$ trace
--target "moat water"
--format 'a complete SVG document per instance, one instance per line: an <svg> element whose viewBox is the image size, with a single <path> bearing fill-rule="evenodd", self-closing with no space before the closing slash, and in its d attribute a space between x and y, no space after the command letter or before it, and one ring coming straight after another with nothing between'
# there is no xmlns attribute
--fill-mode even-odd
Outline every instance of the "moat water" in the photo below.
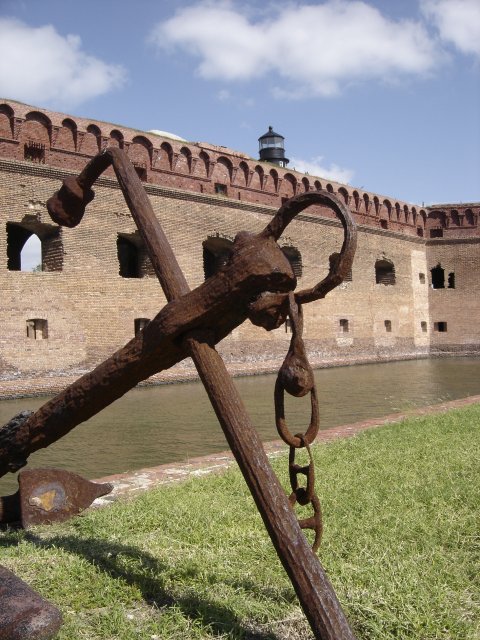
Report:
<svg viewBox="0 0 480 640"><path fill-rule="evenodd" d="M135 389L93 418L77 427L65 437L46 449L37 452L29 458L29 467L53 466L67 469L91 478L172 462L184 461L190 458L229 449L201 383L194 382ZM322 429L460 398L480 393L480 358L445 358L350 366L317 370L315 374L320 404ZM273 394L276 375L235 378L235 383L263 441L278 439L274 419ZM307 397L302 399L286 398L286 419L293 433L305 430L309 420L310 401ZM0 426L23 409L36 409L46 402L47 397L0 401ZM0 480L0 495L17 489L15 477L10 474Z"/></svg>

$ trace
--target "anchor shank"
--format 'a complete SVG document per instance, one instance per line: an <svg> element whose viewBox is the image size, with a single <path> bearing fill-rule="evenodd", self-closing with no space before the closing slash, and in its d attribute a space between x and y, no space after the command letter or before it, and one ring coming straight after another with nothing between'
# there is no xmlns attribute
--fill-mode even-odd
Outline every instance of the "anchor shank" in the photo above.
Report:
<svg viewBox="0 0 480 640"><path fill-rule="evenodd" d="M302 532L285 494L269 463L261 442L221 357L214 348L193 338L187 338L186 343L208 394L229 445L241 470L279 557L293 585L299 600L317 640L355 640L344 613L333 589L317 557L313 552Z"/></svg>

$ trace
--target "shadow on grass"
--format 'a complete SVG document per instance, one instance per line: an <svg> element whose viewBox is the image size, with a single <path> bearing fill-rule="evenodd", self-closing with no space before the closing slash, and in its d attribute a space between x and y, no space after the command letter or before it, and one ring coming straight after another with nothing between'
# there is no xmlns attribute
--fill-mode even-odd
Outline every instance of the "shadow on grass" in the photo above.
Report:
<svg viewBox="0 0 480 640"><path fill-rule="evenodd" d="M162 576L169 567L153 556L135 547L96 538L78 538L74 536L55 536L43 539L29 532L23 532L20 538L42 549L59 548L82 557L114 579L120 579L139 589L145 602L161 610L175 605L189 619L199 621L213 633L228 634L233 638L245 640L280 640L276 633L255 630L254 626L248 628L230 609L208 599L194 596L173 596L166 587ZM6 547L19 544L19 532L7 531L0 541L0 546ZM196 570L176 568L176 575L180 578L191 578L197 575Z"/></svg>

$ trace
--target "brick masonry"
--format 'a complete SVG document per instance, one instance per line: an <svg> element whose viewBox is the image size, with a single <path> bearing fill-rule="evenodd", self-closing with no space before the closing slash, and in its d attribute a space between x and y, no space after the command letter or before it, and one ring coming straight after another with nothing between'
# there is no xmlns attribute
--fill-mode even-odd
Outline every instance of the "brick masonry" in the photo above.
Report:
<svg viewBox="0 0 480 640"><path fill-rule="evenodd" d="M127 207L111 170L97 182L95 197L79 227L58 229L48 217L45 201L59 188L62 179L81 170L90 157L111 143L124 148L144 181L147 193L192 289L205 279L206 256L210 250L218 261L239 230L261 231L284 199L305 190L326 189L344 198L359 226L359 242L350 282L345 282L324 300L305 307L305 342L314 366L427 356L431 353L479 353L480 341L478 268L480 260L479 203L438 205L427 209L257 161L231 150L72 117L10 101L0 103L0 265L2 332L0 339L0 395L8 397L55 391L108 356L134 336L135 320L152 318L166 302L148 260ZM290 225L280 244L301 257L300 289L312 286L327 274L330 255L341 248L342 229L329 210L312 206ZM217 347L234 375L277 370L287 350L290 336L285 326L269 333L246 322ZM42 240L42 272L22 272L15 265L25 238L34 233ZM169 382L195 376L191 363L186 361L155 377L155 382ZM433 289L431 269L438 266L445 271L445 287ZM133 252L136 277L122 277L130 268L128 260L119 265L120 252ZM376 269L376 264L391 269L385 280ZM449 273L454 273L454 287L448 287Z"/></svg>

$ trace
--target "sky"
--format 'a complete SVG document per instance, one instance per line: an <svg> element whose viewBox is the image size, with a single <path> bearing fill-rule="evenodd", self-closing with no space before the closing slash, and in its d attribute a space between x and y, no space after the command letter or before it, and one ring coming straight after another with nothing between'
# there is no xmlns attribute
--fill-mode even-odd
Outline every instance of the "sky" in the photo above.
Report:
<svg viewBox="0 0 480 640"><path fill-rule="evenodd" d="M222 145L258 158L258 138L271 126L285 137L285 149L292 168L418 205L480 201L480 2L476 0L329 0L321 2L250 0L138 0L129 3L116 0L0 0L0 96L82 117L114 123L146 131L154 129L172 132L190 141Z"/></svg>

